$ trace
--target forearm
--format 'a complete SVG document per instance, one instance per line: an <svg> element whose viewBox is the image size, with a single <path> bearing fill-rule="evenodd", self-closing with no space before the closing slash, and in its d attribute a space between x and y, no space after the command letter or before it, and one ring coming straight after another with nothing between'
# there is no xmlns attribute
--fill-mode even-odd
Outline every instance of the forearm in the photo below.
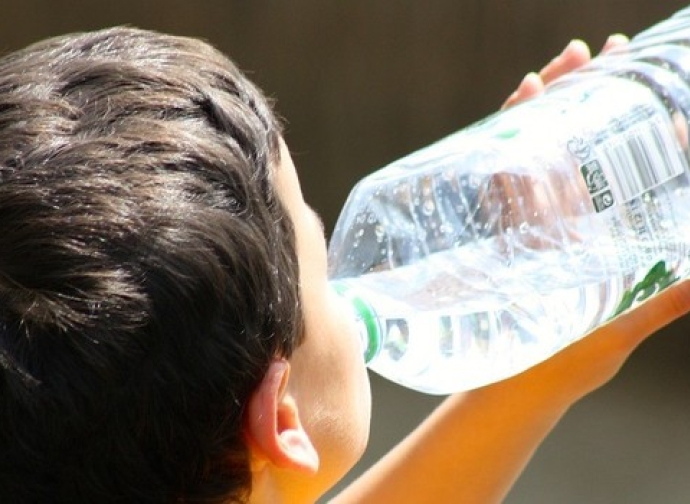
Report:
<svg viewBox="0 0 690 504"><path fill-rule="evenodd" d="M450 502L487 503L500 502L504 497L531 457L535 450L567 410L566 406L555 407L547 401L543 390L535 390L533 394L525 394L525 383L532 377L521 377L449 398L415 431L333 501L339 503L395 502L399 503Z"/></svg>

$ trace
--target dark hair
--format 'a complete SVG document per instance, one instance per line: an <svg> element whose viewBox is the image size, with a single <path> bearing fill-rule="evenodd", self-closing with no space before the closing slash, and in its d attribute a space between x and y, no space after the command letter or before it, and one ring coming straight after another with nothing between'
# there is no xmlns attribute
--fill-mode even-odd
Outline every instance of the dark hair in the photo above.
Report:
<svg viewBox="0 0 690 504"><path fill-rule="evenodd" d="M292 224L271 185L271 171L279 162L280 126L265 98L226 57L201 41L125 27L49 39L4 57L0 63L0 502L241 502L247 497L251 481L242 423L244 404L276 355L289 356L301 337L297 264Z"/></svg>

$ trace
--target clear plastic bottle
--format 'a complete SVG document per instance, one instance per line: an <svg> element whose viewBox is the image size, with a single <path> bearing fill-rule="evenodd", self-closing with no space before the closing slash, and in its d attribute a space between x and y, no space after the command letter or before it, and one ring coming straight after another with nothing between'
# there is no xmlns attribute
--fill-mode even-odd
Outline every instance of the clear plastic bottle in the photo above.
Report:
<svg viewBox="0 0 690 504"><path fill-rule="evenodd" d="M348 197L329 244L329 273L333 286L349 300L361 325L368 367L391 380L423 392L441 394L473 388L509 377L543 361L607 320L688 275L690 243L690 183L688 165L688 120L690 116L690 7L634 38L627 47L594 59L586 68L555 81L542 96L493 116L391 164L360 181Z"/></svg>

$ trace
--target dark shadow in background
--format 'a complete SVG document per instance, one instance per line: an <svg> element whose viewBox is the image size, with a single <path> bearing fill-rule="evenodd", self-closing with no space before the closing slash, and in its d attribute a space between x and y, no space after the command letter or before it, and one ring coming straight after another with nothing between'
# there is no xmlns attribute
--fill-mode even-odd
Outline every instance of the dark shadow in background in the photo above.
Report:
<svg viewBox="0 0 690 504"><path fill-rule="evenodd" d="M47 36L122 24L205 38L234 58L277 102L278 111L288 119L287 138L297 163L306 197L331 227L351 186L366 173L494 111L526 72L540 67L574 37L581 37L597 49L610 32L634 33L685 6L685 1L613 0L481 0L416 2L295 0L290 2L208 0L192 2L188 0L95 2L90 1L26 0L5 6L0 24L0 50L11 50ZM545 443L507 501L512 504L681 503L690 502L690 344L686 337L689 322L686 318L643 345L613 382L575 407ZM378 457L426 415L439 399L412 393L373 377L374 407L371 447L352 476Z"/></svg>

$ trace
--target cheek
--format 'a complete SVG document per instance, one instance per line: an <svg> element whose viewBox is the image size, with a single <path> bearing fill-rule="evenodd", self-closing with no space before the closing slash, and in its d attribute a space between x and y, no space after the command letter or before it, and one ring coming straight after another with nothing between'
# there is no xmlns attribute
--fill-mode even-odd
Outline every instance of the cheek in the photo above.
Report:
<svg viewBox="0 0 690 504"><path fill-rule="evenodd" d="M348 469L360 458L367 445L371 416L371 395L369 379L363 356L363 350L357 327L348 304L330 289L327 299L329 316L329 336L334 352L329 356L330 368L333 372L330 383L327 405L331 419L331 426L336 428L330 431L331 439L338 439L341 460L346 463Z"/></svg>
<svg viewBox="0 0 690 504"><path fill-rule="evenodd" d="M348 307L324 280L309 284L310 290L304 293L306 339L292 357L293 371L292 376L293 384L297 384L300 413L304 425L321 458L320 474L332 484L339 480L359 459L364 451L368 440L371 414L371 398L367 372L365 367L355 324Z"/></svg>
<svg viewBox="0 0 690 504"><path fill-rule="evenodd" d="M340 340L341 352L341 358L345 367L344 371L347 375L350 390L351 400L356 403L353 407L361 413L362 421L368 425L370 419L371 397L369 379L364 359L364 348L349 304L330 289L329 303L333 312L333 319L336 325L337 336Z"/></svg>
<svg viewBox="0 0 690 504"><path fill-rule="evenodd" d="M370 402L369 382L363 355L363 350L356 324L349 304L331 289L327 282L322 280L309 285L313 288L303 294L306 328L306 341L298 352L303 365L298 367L308 372L305 378L309 381L308 388L319 391L323 402L331 406L338 406L338 402L346 403L349 408L358 401L364 402L364 407L368 410ZM358 410L359 405L354 405Z"/></svg>
<svg viewBox="0 0 690 504"><path fill-rule="evenodd" d="M339 339L339 344L346 349L349 359L352 363L353 368L362 370L364 367L364 348L349 304L331 289L329 287L328 294L328 304L331 315L330 319L333 321L334 329Z"/></svg>

